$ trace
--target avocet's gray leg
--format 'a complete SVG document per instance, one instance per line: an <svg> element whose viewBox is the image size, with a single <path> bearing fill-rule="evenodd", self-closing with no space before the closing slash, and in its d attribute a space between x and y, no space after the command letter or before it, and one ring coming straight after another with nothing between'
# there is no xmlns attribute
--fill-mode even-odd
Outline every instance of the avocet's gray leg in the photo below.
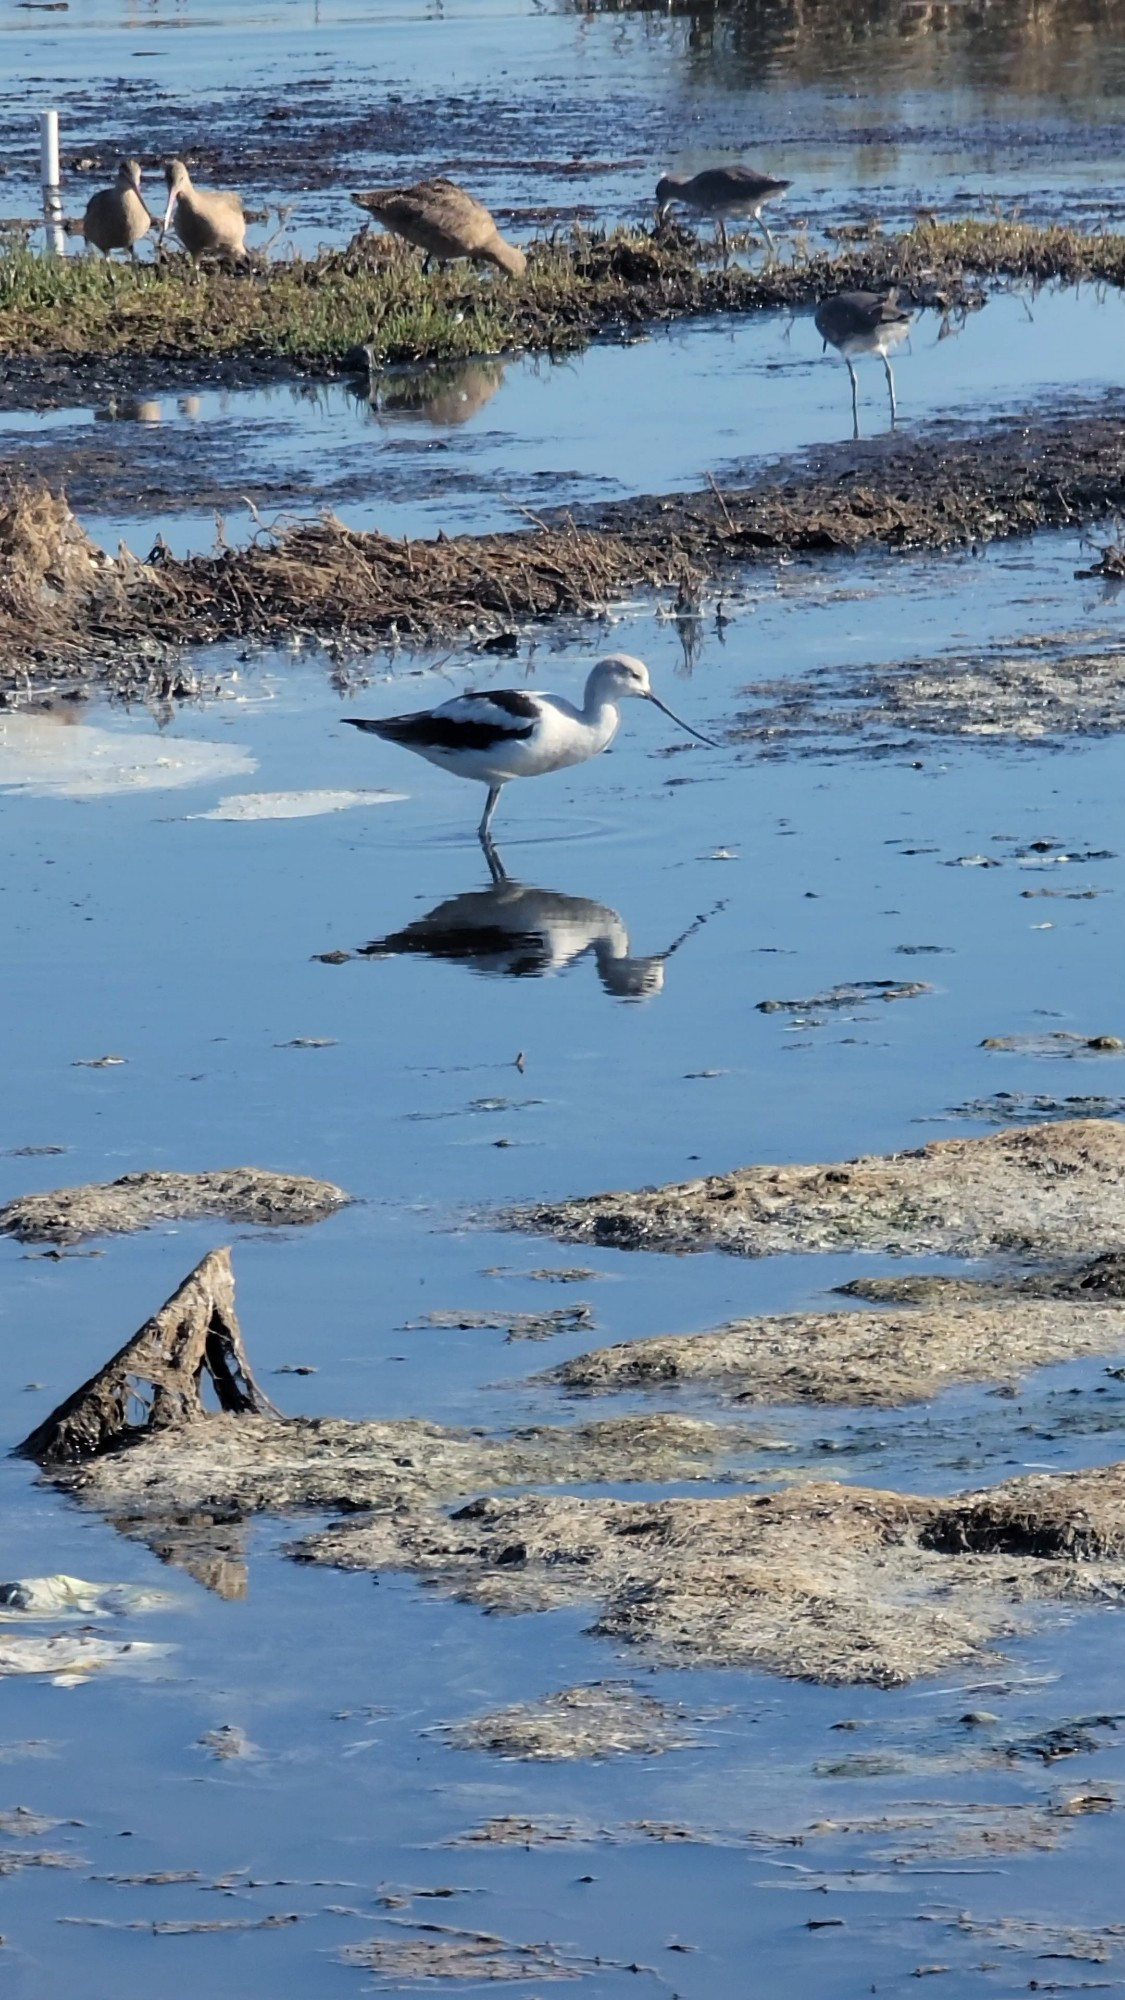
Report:
<svg viewBox="0 0 1125 2000"><path fill-rule="evenodd" d="M488 833L481 833L480 839L493 884L498 887L509 879L498 851Z"/></svg>
<svg viewBox="0 0 1125 2000"><path fill-rule="evenodd" d="M858 440L860 435L858 412L858 385L856 373L850 358L845 356L851 383L851 388L853 423L853 438Z"/></svg>
<svg viewBox="0 0 1125 2000"><path fill-rule="evenodd" d="M717 230L722 249L724 269L729 267L729 248L725 220L720 214L717 218Z"/></svg>
<svg viewBox="0 0 1125 2000"><path fill-rule="evenodd" d="M897 409L893 373L889 359L884 353L883 361L888 387L892 429L895 425L897 420Z"/></svg>
<svg viewBox="0 0 1125 2000"><path fill-rule="evenodd" d="M775 241L763 216L759 214L755 219L764 236L771 256L777 253Z"/></svg>
<svg viewBox="0 0 1125 2000"><path fill-rule="evenodd" d="M488 841L490 824L501 793L501 785L491 785L489 790L484 812L478 830L479 836L483 843Z"/></svg>

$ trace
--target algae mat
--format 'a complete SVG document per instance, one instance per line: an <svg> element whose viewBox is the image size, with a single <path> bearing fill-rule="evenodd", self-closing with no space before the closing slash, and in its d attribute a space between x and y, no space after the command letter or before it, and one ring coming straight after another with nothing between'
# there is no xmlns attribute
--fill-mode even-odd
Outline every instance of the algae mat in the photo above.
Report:
<svg viewBox="0 0 1125 2000"><path fill-rule="evenodd" d="M1125 1347L1125 1313L1119 1305L1007 1296L984 1303L938 1300L905 1310L812 1312L748 1317L700 1334L648 1336L585 1352L539 1377L573 1391L664 1390L692 1382L713 1387L729 1402L764 1405L803 1403L889 1407L933 1397L956 1383L1005 1381L1022 1378L1035 1368L1087 1355L1115 1354Z"/></svg>
<svg viewBox="0 0 1125 2000"><path fill-rule="evenodd" d="M596 1606L593 1633L641 1648L648 1659L668 1664L753 1668L823 1683L893 1685L987 1659L998 1640L1023 1630L1035 1602L1108 1603L1125 1595L1125 1465L1090 1473L1034 1476L944 1500L825 1482L775 1494L649 1502L538 1495L478 1499L449 1516L434 1509L401 1510L315 1532L293 1550L299 1559L354 1570L407 1570L488 1611L539 1611L569 1606Z"/></svg>
<svg viewBox="0 0 1125 2000"><path fill-rule="evenodd" d="M909 1152L812 1165L758 1166L635 1192L613 1192L563 1202L522 1207L507 1212L511 1226L605 1247L680 1252L719 1249L742 1255L849 1250L973 1257L1003 1253L1032 1258L1089 1256L1120 1240L1125 1229L1125 1123L1085 1119L1038 1127L1016 1128L978 1138L938 1141Z"/></svg>

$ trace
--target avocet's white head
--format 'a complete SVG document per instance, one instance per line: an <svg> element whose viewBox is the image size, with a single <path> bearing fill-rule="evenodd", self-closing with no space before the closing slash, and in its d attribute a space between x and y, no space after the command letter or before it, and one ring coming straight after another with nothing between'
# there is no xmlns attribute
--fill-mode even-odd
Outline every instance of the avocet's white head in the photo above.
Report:
<svg viewBox="0 0 1125 2000"><path fill-rule="evenodd" d="M653 691L647 666L638 658L622 653L607 656L597 663L588 677L585 700L587 712L611 705L626 697L646 698L690 734L711 747L718 747L672 711Z"/></svg>
<svg viewBox="0 0 1125 2000"><path fill-rule="evenodd" d="M648 668L642 660L624 653L617 653L602 658L592 669L587 681L587 700L593 695L600 700L616 701L626 697L651 698L652 692Z"/></svg>

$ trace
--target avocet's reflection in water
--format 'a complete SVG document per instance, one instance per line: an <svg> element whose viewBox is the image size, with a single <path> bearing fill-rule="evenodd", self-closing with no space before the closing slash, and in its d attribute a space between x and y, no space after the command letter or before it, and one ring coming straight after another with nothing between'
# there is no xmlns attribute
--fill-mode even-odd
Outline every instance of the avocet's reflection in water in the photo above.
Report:
<svg viewBox="0 0 1125 2000"><path fill-rule="evenodd" d="M450 897L399 931L374 939L359 949L357 956L380 959L410 953L461 964L481 975L536 979L561 972L584 958L593 958L604 991L615 999L638 1001L652 998L663 990L667 961L715 912L700 914L663 950L643 955L632 953L628 928L617 911L600 902L499 877L490 887Z"/></svg>

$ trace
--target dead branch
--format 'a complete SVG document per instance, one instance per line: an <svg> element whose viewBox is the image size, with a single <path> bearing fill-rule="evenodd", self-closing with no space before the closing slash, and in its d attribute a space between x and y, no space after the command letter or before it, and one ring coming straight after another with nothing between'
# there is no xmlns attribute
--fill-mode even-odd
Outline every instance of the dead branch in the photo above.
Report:
<svg viewBox="0 0 1125 2000"><path fill-rule="evenodd" d="M202 1396L204 1380L209 1381L222 1411L280 1417L279 1412L257 1384L245 1355L234 1303L234 1280L229 1250L223 1247L207 1254L158 1312L91 1378L52 1412L17 1448L15 1453L49 1465L69 1464L123 1447L148 1432L196 1420L206 1414Z"/></svg>

